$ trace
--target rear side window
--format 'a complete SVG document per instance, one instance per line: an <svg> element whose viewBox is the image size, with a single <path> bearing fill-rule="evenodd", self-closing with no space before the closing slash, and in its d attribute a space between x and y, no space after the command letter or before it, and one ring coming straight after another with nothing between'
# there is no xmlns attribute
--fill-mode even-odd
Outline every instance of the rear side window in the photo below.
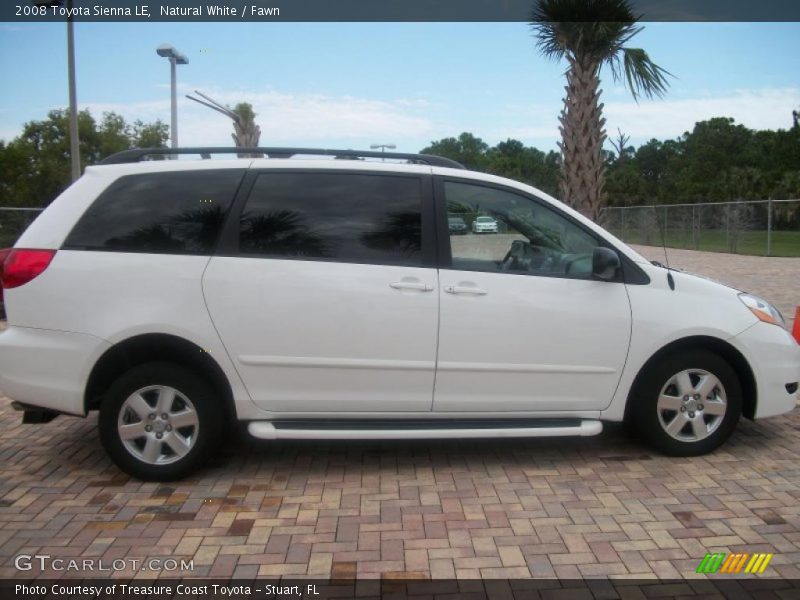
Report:
<svg viewBox="0 0 800 600"><path fill-rule="evenodd" d="M296 172L261 174L257 179L242 213L240 223L240 253L270 257L328 260L342 262L416 266L421 264L421 180L415 177L365 174Z"/></svg>
<svg viewBox="0 0 800 600"><path fill-rule="evenodd" d="M65 249L152 253L195 254L204 255L212 252L237 188L244 174L243 170L226 169L156 173L124 176L112 183L96 200L77 223L63 244Z"/></svg>

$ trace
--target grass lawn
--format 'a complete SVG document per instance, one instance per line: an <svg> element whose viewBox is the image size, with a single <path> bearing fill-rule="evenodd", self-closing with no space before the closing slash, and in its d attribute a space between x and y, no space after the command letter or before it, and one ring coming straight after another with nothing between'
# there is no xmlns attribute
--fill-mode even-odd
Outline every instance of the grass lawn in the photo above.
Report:
<svg viewBox="0 0 800 600"><path fill-rule="evenodd" d="M730 252L734 250L729 242L726 230L701 230L696 233L696 244L692 237L691 230L682 231L668 230L666 236L666 246L673 248L679 248L713 252ZM771 237L771 249L770 256L795 257L800 257L800 231L773 231ZM767 233L764 229L739 232L734 253L750 255L767 255ZM661 236L657 233L650 234L649 239L636 230L628 230L622 239L627 243L658 246L662 244ZM620 236L621 232L615 229L614 234Z"/></svg>

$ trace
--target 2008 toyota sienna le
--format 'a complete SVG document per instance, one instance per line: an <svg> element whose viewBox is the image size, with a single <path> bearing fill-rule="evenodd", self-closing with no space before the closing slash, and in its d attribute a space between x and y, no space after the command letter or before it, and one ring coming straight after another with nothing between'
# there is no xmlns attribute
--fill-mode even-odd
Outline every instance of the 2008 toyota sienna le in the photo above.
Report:
<svg viewBox="0 0 800 600"><path fill-rule="evenodd" d="M657 266L592 222L546 194L521 183L464 169L449 159L425 155L379 154L364 152L264 148L261 158L225 160L151 160L167 150L128 150L90 168L34 221L6 258L2 278L10 327L0 334L0 387L29 422L47 422L59 413L82 416L98 409L101 441L118 467L142 479L164 480L180 477L197 467L222 439L226 422L245 422L250 435L264 439L364 439L584 436L600 433L603 421L628 421L654 448L669 455L697 455L714 450L730 435L741 415L758 419L789 412L795 405L800 368L800 348L787 331L780 313L764 300L699 277ZM449 235L449 218L473 219L479 213L505 225L497 235ZM181 149L180 154L222 152L214 149Z"/></svg>

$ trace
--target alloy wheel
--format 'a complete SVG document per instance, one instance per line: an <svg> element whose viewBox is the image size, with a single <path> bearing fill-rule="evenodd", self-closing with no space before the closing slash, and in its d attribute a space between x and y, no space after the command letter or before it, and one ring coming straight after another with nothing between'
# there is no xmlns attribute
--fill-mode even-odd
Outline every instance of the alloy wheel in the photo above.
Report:
<svg viewBox="0 0 800 600"><path fill-rule="evenodd" d="M704 439L713 433L723 422L728 406L726 392L720 380L714 374L702 369L685 369L671 376L659 393L657 408L659 422L664 431L673 438L682 442L696 442Z"/></svg>
<svg viewBox="0 0 800 600"><path fill-rule="evenodd" d="M196 409L190 400L177 389L167 386L156 385L142 388L132 393L123 403L120 409L117 422L117 429L119 437L127 451L140 461L152 465L163 465L173 463L185 457L195 445L199 430L199 419Z"/></svg>

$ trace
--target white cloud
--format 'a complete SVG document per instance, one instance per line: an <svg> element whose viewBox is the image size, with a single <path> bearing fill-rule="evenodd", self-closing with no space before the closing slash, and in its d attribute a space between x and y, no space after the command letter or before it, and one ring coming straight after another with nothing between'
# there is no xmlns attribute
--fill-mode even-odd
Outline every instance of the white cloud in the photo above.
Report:
<svg viewBox="0 0 800 600"><path fill-rule="evenodd" d="M328 141L373 139L397 142L428 136L433 129L432 123L425 114L427 104L424 100L403 98L392 101L386 101L355 97L289 93L273 91L228 91L200 88L202 92L220 103L232 106L240 102L252 103L262 130L261 145L300 145L311 142L322 143ZM181 85L179 97L179 140L182 145L231 145L231 121L217 112L186 99L183 94L193 92L195 86ZM150 121L158 118L169 123L169 100L166 94L164 100L123 104L108 104L88 102L84 105L97 115L104 111L116 111L129 120L140 119Z"/></svg>
<svg viewBox="0 0 800 600"><path fill-rule="evenodd" d="M638 104L632 100L626 101L611 100L605 104L604 115L607 120L606 128L610 132L616 131L617 127L636 140L645 141L654 137L660 139L675 138L692 129L696 122L716 117L731 117L738 123L753 129L785 129L791 127L791 111L800 105L800 87L782 88L742 89L723 95L703 95L695 98L671 99L667 96L664 100L642 101Z"/></svg>
<svg viewBox="0 0 800 600"><path fill-rule="evenodd" d="M543 150L555 148L557 140L560 136L558 118L561 108L561 101L555 104L535 104L531 105L521 104L517 102L505 104L498 113L502 114L503 124L486 127L467 127L465 131L471 131L480 136L486 141L491 144L511 138L536 146Z"/></svg>
<svg viewBox="0 0 800 600"><path fill-rule="evenodd" d="M186 99L184 95L198 89L223 104L234 105L239 102L251 102L262 130L261 145L364 147L374 142L396 143L401 150L416 151L431 140L470 130L491 144L512 137L545 150L555 149L559 137L558 120L561 102L529 104L509 103L497 108L495 120L440 100L433 101L411 96L389 100L339 95L283 92L272 90L222 90L182 83L179 87L179 129L181 145L231 145L232 125L226 117ZM614 88L603 96L607 132L612 135L619 126L638 145L652 138L673 139L692 129L697 121L719 116L733 117L737 122L754 129L788 128L791 124L791 111L800 105L800 87L742 89L723 94L694 89L690 98L687 90L675 90L663 100L643 100L638 104L628 97L621 97ZM153 100L129 103L81 102L81 108L89 108L97 118L103 111L116 111L130 121L137 119L169 121L169 90L154 86ZM19 134L8 129L0 133L10 139Z"/></svg>
<svg viewBox="0 0 800 600"><path fill-rule="evenodd" d="M707 90L694 90L694 97L674 98L667 97L662 100L642 100L637 104L624 88L614 87L601 97L608 136L612 136L619 127L637 145L652 139L673 139L692 129L696 122L716 117L732 117L738 123L753 129L785 129L791 127L791 111L800 105L800 87L749 89L743 89L724 94L715 94ZM509 103L504 109L508 126L487 128L480 130L489 143L509 137L515 138L544 150L554 149L559 138L558 119L561 107L561 102L551 105L539 104L527 106ZM623 100L619 99L621 90L629 96Z"/></svg>

